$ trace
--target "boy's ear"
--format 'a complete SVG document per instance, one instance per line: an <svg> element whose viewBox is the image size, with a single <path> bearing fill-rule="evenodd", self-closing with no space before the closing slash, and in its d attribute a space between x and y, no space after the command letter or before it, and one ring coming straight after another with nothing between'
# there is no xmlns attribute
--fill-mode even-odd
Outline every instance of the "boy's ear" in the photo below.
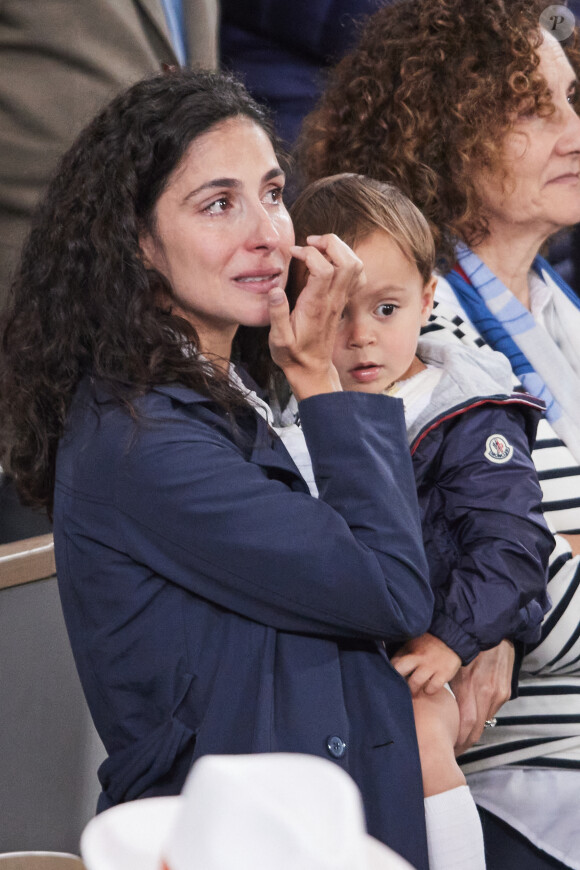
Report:
<svg viewBox="0 0 580 870"><path fill-rule="evenodd" d="M430 280L425 284L422 293L421 322L422 327L426 325L433 309L434 295L437 283L437 279L436 276L432 276Z"/></svg>

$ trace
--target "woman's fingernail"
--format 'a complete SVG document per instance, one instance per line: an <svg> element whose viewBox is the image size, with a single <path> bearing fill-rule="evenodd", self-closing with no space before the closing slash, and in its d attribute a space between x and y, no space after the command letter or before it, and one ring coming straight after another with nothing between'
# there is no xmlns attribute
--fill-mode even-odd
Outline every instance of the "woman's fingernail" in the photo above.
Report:
<svg viewBox="0 0 580 870"><path fill-rule="evenodd" d="M319 241L321 237L320 235L309 235L306 240L309 244L315 242Z"/></svg>

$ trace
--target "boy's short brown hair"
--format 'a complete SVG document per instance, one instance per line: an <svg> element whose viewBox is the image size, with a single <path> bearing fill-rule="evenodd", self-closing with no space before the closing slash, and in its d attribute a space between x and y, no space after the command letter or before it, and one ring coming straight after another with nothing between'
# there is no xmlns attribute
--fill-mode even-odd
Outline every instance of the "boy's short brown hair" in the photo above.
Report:
<svg viewBox="0 0 580 870"><path fill-rule="evenodd" d="M352 248L378 230L385 232L398 244L402 251L416 266L425 284L430 280L435 266L435 246L427 221L413 203L395 185L352 173L342 173L314 181L303 190L290 209L296 235L296 244L304 245L307 236L334 233ZM294 282L291 274L289 295L295 299L300 289L293 286Z"/></svg>

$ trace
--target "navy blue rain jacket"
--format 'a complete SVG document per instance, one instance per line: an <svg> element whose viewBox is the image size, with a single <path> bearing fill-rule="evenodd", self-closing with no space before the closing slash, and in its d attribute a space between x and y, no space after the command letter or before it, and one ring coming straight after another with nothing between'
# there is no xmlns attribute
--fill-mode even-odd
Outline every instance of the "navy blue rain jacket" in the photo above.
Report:
<svg viewBox="0 0 580 870"><path fill-rule="evenodd" d="M211 401L182 386L160 386L136 401L136 420L88 379L79 387L58 452L54 523L57 570L66 621L82 684L96 725L109 756L99 771L103 791L98 808L143 796L179 793L191 763L202 754L295 751L327 757L350 773L362 791L369 832L405 856L416 868L427 870L422 785L409 689L388 661L381 639L403 641L428 629L433 602L421 540L418 508L401 404L386 397L344 393L314 397L300 403L301 417L321 497L313 499L282 443L253 410L238 420L237 435Z"/></svg>

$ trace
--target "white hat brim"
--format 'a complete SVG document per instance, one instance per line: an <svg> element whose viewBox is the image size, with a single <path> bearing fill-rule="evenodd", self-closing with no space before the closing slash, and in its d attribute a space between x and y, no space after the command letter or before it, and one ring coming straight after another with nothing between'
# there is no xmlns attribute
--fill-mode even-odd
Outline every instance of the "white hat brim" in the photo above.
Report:
<svg viewBox="0 0 580 870"><path fill-rule="evenodd" d="M182 802L182 797L161 797L143 799L119 805L112 811L108 811L91 819L81 837L81 854L87 870L160 870L163 851L175 822L177 814Z"/></svg>
<svg viewBox="0 0 580 870"><path fill-rule="evenodd" d="M366 844L367 862L368 870L413 870L412 865L407 862L404 858L382 843L371 836L366 834Z"/></svg>
<svg viewBox="0 0 580 870"><path fill-rule="evenodd" d="M160 870L162 859L183 800L180 796L143 799L123 804L92 819L88 824L81 837L81 854L87 870ZM368 870L412 870L411 865L385 845L369 835L365 835L365 846Z"/></svg>

